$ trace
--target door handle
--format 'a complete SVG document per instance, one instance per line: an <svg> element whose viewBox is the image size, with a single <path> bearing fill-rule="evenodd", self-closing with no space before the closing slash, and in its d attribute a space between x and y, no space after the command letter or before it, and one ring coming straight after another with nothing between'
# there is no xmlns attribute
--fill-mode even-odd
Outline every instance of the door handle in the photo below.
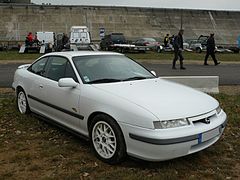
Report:
<svg viewBox="0 0 240 180"><path fill-rule="evenodd" d="M39 88L43 88L43 85L39 85Z"/></svg>

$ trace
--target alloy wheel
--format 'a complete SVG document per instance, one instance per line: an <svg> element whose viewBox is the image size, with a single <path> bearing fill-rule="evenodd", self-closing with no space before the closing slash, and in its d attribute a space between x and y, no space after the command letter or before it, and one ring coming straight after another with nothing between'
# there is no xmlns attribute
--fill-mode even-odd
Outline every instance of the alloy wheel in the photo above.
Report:
<svg viewBox="0 0 240 180"><path fill-rule="evenodd" d="M107 159L111 158L115 153L117 148L117 142L115 134L111 126L107 123L103 121L100 121L96 123L93 128L92 135L93 144L96 151L102 158Z"/></svg>

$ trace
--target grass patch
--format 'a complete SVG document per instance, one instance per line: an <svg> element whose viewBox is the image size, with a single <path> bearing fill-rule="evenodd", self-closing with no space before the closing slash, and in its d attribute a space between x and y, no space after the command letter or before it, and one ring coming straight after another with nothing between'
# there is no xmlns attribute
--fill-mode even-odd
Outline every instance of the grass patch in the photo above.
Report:
<svg viewBox="0 0 240 180"><path fill-rule="evenodd" d="M127 53L126 55L134 59L145 60L170 60L172 61L174 55L173 52L156 53L154 52L147 52L145 53ZM231 62L233 61L240 62L240 54L228 53L216 53L216 56L218 60L223 61L227 61ZM189 52L184 52L183 55L185 59L186 60L190 60L203 61L205 57L205 52L201 53Z"/></svg>
<svg viewBox="0 0 240 180"><path fill-rule="evenodd" d="M173 52L156 53L156 52L149 51L145 53L127 53L126 55L136 60L168 60L172 61L173 57ZM34 60L41 56L43 54L35 53L30 53L20 54L16 51L0 51L0 60ZM240 54L228 53L217 53L216 56L220 61L233 61L240 62ZM205 56L205 52L201 53L189 52L184 52L184 56L185 60L190 60L203 61Z"/></svg>
<svg viewBox="0 0 240 180"><path fill-rule="evenodd" d="M29 53L19 54L18 51L0 51L0 60L34 60L41 56L43 54L35 53Z"/></svg>
<svg viewBox="0 0 240 180"><path fill-rule="evenodd" d="M133 159L129 157L122 164L113 166L104 163L98 160L90 150L89 143L63 130L44 122L32 115L21 115L17 112L13 95L8 94L5 98L2 92L0 100L0 105L1 109L0 114L0 177L4 178L23 179L27 177L49 179L80 179L84 178L91 179L163 179L240 179L240 130L240 95L231 95L223 94L213 95L218 99L228 116L228 124L222 137L216 144L205 150L185 157L163 162L147 162Z"/></svg>

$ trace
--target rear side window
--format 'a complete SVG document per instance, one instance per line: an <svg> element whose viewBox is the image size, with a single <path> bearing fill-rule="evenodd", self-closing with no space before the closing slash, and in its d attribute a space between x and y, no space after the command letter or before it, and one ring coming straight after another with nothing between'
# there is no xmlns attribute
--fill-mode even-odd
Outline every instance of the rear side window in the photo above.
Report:
<svg viewBox="0 0 240 180"><path fill-rule="evenodd" d="M45 72L45 70L44 70L47 63L48 57L45 57L41 59L36 62L30 66L28 70L31 71L31 72L42 76Z"/></svg>
<svg viewBox="0 0 240 180"><path fill-rule="evenodd" d="M141 39L139 40L138 40L135 42L141 43L145 40Z"/></svg>
<svg viewBox="0 0 240 180"><path fill-rule="evenodd" d="M112 40L115 41L125 41L125 37L123 35L119 34L120 35L115 34L113 35L112 36Z"/></svg>

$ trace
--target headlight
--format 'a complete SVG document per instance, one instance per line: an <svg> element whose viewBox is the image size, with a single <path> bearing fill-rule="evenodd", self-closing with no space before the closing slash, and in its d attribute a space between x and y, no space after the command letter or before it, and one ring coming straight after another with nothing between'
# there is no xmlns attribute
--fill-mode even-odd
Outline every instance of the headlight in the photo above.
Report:
<svg viewBox="0 0 240 180"><path fill-rule="evenodd" d="M156 129L163 129L172 128L186 126L190 124L188 120L186 119L177 119L173 120L159 121L155 121L153 122L155 130Z"/></svg>
<svg viewBox="0 0 240 180"><path fill-rule="evenodd" d="M216 109L217 114L219 114L221 111L222 110L220 106L219 105Z"/></svg>

